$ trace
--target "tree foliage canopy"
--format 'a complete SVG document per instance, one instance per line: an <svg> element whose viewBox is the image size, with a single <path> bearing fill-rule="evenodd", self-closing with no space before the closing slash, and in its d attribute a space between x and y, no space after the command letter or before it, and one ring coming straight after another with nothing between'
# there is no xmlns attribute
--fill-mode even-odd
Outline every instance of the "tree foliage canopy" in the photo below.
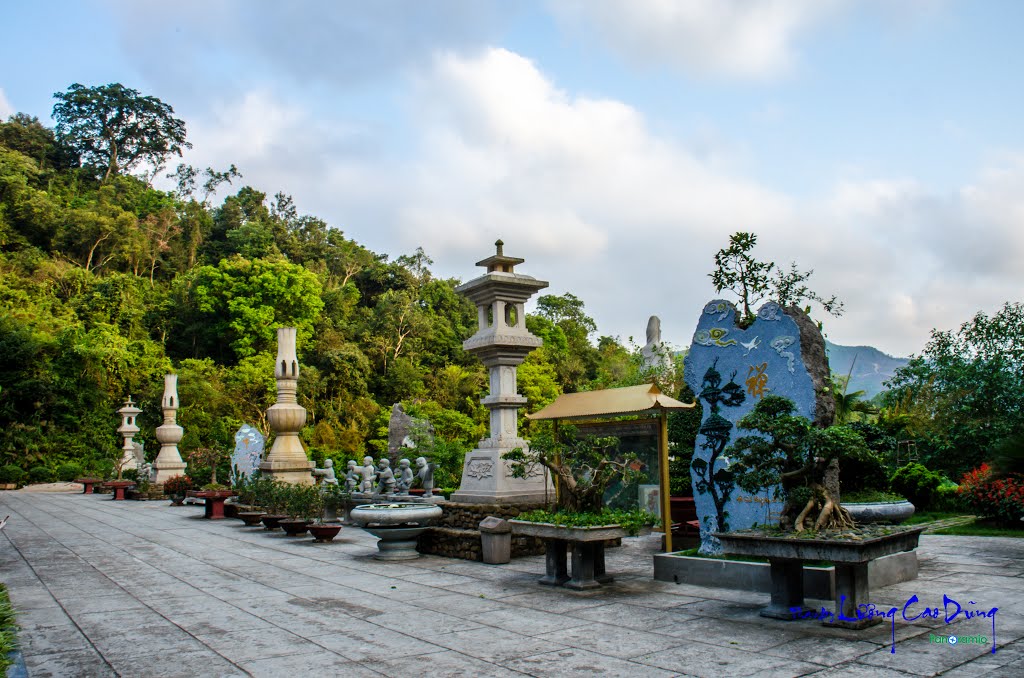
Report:
<svg viewBox="0 0 1024 678"><path fill-rule="evenodd" d="M84 164L103 172L104 183L112 176L135 168L143 163L151 164L155 173L161 169L171 154L181 155L183 149L192 147L186 140L185 122L173 116L173 108L155 97L141 95L137 90L125 87L119 83L90 87L75 83L64 92L55 93L56 103L51 114L57 123L56 132L62 143L75 150Z"/></svg>

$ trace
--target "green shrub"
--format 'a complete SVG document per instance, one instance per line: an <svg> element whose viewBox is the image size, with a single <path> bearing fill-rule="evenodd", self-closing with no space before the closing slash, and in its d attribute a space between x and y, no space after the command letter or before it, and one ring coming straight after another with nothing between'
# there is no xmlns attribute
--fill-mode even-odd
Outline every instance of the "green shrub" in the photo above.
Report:
<svg viewBox="0 0 1024 678"><path fill-rule="evenodd" d="M955 484L943 484L937 488L932 505L932 510L947 512L961 512L970 510L959 491L959 487Z"/></svg>
<svg viewBox="0 0 1024 678"><path fill-rule="evenodd" d="M127 480L133 481L138 481L138 469L126 469L122 471L122 479Z"/></svg>
<svg viewBox="0 0 1024 678"><path fill-rule="evenodd" d="M17 466L12 464L8 464L0 468L0 483L7 484L20 484L24 481L26 474L24 470Z"/></svg>
<svg viewBox="0 0 1024 678"><path fill-rule="evenodd" d="M90 468L91 473L100 478L107 479L112 477L114 473L114 462L108 459L100 459L94 461Z"/></svg>
<svg viewBox="0 0 1024 678"><path fill-rule="evenodd" d="M50 483L54 481L54 474L52 470L46 467L38 466L30 469L28 474L30 483Z"/></svg>
<svg viewBox="0 0 1024 678"><path fill-rule="evenodd" d="M58 466L56 470L56 475L59 481L68 482L74 481L77 478L82 477L83 473L83 469L81 465L76 462L66 462Z"/></svg>
<svg viewBox="0 0 1024 678"><path fill-rule="evenodd" d="M920 510L926 510L930 509L935 498L938 487L942 484L943 480L941 475L928 469L920 463L910 463L896 471L890 479L890 484L893 491L904 496Z"/></svg>

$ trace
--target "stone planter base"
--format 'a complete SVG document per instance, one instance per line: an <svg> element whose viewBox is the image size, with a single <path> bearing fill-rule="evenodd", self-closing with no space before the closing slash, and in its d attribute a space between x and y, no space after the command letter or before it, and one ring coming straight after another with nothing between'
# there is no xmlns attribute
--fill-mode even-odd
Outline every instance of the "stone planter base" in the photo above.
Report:
<svg viewBox="0 0 1024 678"><path fill-rule="evenodd" d="M83 494L94 494L94 486L103 482L102 478L88 477L76 478L74 482L83 484Z"/></svg>
<svg viewBox="0 0 1024 678"><path fill-rule="evenodd" d="M898 502L875 502L853 503L843 503L842 506L848 510L852 519L858 524L885 523L899 524L903 522L915 513L915 507L910 501L902 501Z"/></svg>
<svg viewBox="0 0 1024 678"><path fill-rule="evenodd" d="M114 492L113 500L118 501L125 500L126 498L125 493L128 488L135 485L135 481L119 480L105 482L104 487Z"/></svg>
<svg viewBox="0 0 1024 678"><path fill-rule="evenodd" d="M800 617L791 612L787 617L783 611L787 609L803 609L804 592L802 570L802 562L806 560L827 560L835 563L835 614L837 619L829 625L858 630L865 628L881 621L880 617L859 618L858 613L859 606L869 602L870 592L868 569L869 562L888 555L915 550L925 525L859 540L839 539L803 539L793 536L769 536L752 532L714 533L721 541L724 552L742 555L768 557L771 569L771 604L760 613L765 616L791 620Z"/></svg>

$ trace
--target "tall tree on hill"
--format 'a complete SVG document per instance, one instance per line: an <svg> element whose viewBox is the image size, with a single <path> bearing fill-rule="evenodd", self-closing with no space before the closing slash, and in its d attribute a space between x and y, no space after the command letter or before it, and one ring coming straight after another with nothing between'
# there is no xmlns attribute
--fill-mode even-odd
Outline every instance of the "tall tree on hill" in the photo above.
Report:
<svg viewBox="0 0 1024 678"><path fill-rule="evenodd" d="M183 149L192 147L187 141L185 123L173 115L173 108L155 97L142 95L136 90L125 87L119 83L90 87L75 83L67 91L53 94L57 101L52 114L57 123L56 130L59 139L79 154L84 164L104 172L102 183L112 176L132 169L145 162L153 167L153 176L163 166L170 155L181 155Z"/></svg>

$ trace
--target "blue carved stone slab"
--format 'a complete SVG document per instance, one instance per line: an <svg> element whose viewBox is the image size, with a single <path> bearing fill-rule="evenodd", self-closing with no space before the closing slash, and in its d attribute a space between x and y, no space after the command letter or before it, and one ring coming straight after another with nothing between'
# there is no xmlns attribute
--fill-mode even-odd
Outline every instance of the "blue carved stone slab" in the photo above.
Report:
<svg viewBox="0 0 1024 678"><path fill-rule="evenodd" d="M749 528L756 524L777 523L783 504L774 499L774 487L753 497L733 483L728 468L731 463L727 449L736 438L752 433L736 429L737 421L750 412L761 397L771 394L787 397L795 403L798 414L814 420L816 398L812 380L802 361L799 328L777 303L767 302L758 311L755 323L743 330L736 325L737 309L729 301L713 300L702 311L684 367L684 378L703 406L703 414L691 469L696 507L701 524L701 553L718 553L722 549L712 532Z"/></svg>
<svg viewBox="0 0 1024 678"><path fill-rule="evenodd" d="M235 434L235 446L231 461L231 480L233 484L239 475L251 477L254 471L258 469L263 457L265 438L256 428L244 423Z"/></svg>

